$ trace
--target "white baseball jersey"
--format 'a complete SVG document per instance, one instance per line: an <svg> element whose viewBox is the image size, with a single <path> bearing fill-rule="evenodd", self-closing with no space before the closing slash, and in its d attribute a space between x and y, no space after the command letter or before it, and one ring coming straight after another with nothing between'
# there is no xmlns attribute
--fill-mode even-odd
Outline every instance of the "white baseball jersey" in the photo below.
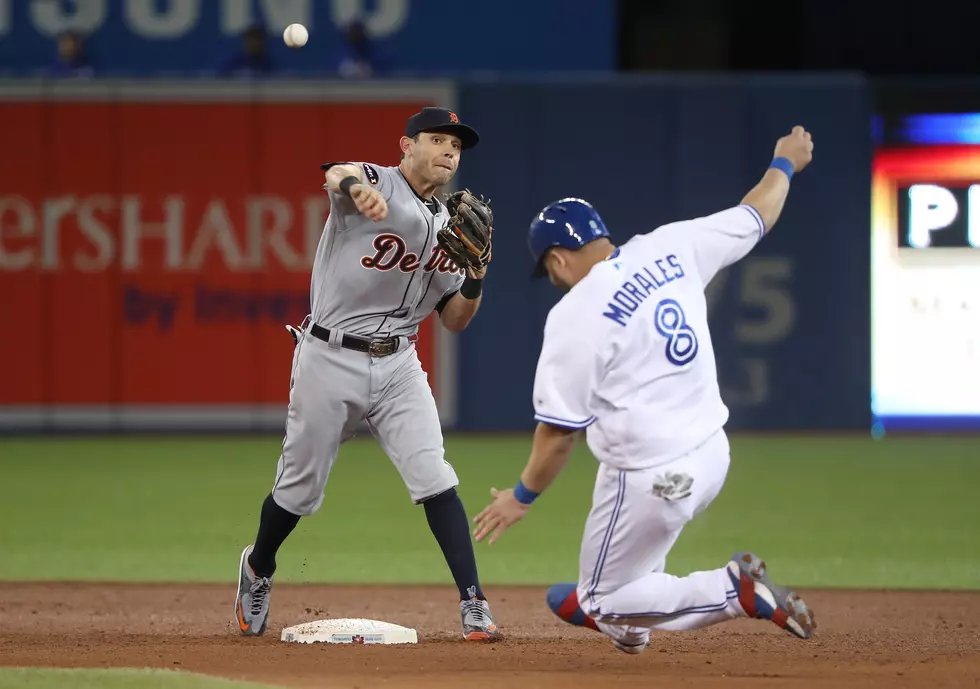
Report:
<svg viewBox="0 0 980 689"><path fill-rule="evenodd" d="M540 422L577 429L587 428L587 442L594 456L605 465L623 470L642 469L667 463L702 443L727 422L729 413L720 395L712 344L708 328L705 288L718 271L744 257L766 233L762 219L753 207L742 205L705 217L663 225L652 232L633 237L595 267L554 306L548 316L534 386L535 418Z"/></svg>

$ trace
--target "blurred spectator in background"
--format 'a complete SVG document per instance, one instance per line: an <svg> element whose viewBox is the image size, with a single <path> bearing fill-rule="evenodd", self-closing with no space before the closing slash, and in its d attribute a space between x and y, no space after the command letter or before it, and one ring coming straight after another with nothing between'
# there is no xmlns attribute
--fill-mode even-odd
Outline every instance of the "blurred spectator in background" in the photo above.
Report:
<svg viewBox="0 0 980 689"><path fill-rule="evenodd" d="M338 74L343 78L356 79L368 79L379 72L379 66L375 57L373 48L365 26L361 20L355 20L347 26L344 37L345 41L337 67Z"/></svg>
<svg viewBox="0 0 980 689"><path fill-rule="evenodd" d="M265 29L260 25L252 25L242 33L242 50L225 63L220 70L224 76L257 76L274 72L278 68L267 52Z"/></svg>
<svg viewBox="0 0 980 689"><path fill-rule="evenodd" d="M50 70L50 75L58 77L69 77L73 76L84 77L94 76L94 68L85 50L84 40L81 34L71 31L64 31L57 36L57 54Z"/></svg>

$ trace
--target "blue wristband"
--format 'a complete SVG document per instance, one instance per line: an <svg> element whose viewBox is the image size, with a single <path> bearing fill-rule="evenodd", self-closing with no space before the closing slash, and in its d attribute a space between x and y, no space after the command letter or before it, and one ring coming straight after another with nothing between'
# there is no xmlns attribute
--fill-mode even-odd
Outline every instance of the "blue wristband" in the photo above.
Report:
<svg viewBox="0 0 980 689"><path fill-rule="evenodd" d="M530 505L539 495L539 493L531 492L523 483L523 481L519 481L517 485L514 489L514 497L519 502L526 505Z"/></svg>
<svg viewBox="0 0 980 689"><path fill-rule="evenodd" d="M778 169L785 173L790 181L794 174L794 166L786 157L775 157L772 161L769 167L771 169L773 168Z"/></svg>

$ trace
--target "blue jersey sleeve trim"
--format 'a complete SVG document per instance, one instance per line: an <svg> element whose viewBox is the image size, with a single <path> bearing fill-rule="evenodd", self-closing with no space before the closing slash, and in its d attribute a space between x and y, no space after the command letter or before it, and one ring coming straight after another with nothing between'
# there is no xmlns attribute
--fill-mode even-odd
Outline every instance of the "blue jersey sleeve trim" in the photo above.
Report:
<svg viewBox="0 0 980 689"><path fill-rule="evenodd" d="M751 214L756 221L759 227L760 235L760 240L765 234L765 226L763 221L761 215L755 208L748 204L743 204L738 207L743 208Z"/></svg>
<svg viewBox="0 0 980 689"><path fill-rule="evenodd" d="M579 429L586 428L596 420L596 416L592 416L583 421L575 421L553 417L541 414L536 414L534 418L537 421L551 425L569 429Z"/></svg>

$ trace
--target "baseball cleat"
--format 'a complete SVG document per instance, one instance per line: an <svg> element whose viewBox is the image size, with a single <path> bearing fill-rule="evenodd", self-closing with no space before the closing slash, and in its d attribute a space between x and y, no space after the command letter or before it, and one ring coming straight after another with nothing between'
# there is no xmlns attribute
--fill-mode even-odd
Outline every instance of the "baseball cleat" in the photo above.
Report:
<svg viewBox="0 0 980 689"><path fill-rule="evenodd" d="M241 632L245 635L261 636L266 630L269 612L272 577L260 577L255 574L248 562L248 556L252 553L253 546L249 545L243 551L241 556L239 574L239 586L235 609L236 617Z"/></svg>
<svg viewBox="0 0 980 689"><path fill-rule="evenodd" d="M498 630L493 620L487 601L478 599L474 596L469 600L460 601L460 612L464 639L468 641L495 641L498 637Z"/></svg>
<svg viewBox="0 0 980 689"><path fill-rule="evenodd" d="M813 636L816 626L813 613L799 595L788 589L774 584L768 576L765 562L751 552L741 552L736 554L728 564L728 573L737 592L740 605L749 617L768 620L802 639L808 639Z"/></svg>
<svg viewBox="0 0 980 689"><path fill-rule="evenodd" d="M564 621L572 625L585 627L596 631L600 631L595 620L586 614L579 604L577 596L577 585L572 583L558 583L549 588L546 596L547 604L554 614Z"/></svg>
<svg viewBox="0 0 980 689"><path fill-rule="evenodd" d="M621 640L613 639L613 647L620 651L629 654L639 654L645 651L649 645L649 639L633 643L629 643Z"/></svg>

